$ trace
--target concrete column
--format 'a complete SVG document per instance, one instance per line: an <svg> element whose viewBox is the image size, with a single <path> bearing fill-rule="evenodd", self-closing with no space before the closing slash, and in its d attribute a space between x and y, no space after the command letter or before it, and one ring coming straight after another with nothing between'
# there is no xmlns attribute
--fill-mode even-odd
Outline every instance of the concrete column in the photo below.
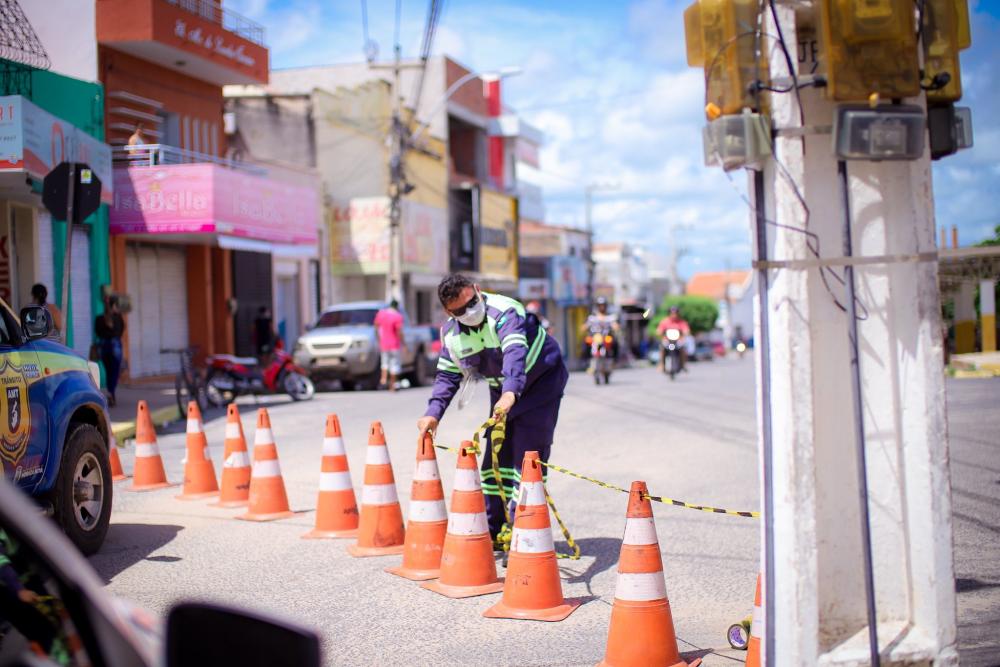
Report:
<svg viewBox="0 0 1000 667"><path fill-rule="evenodd" d="M980 304L981 324L980 322L982 352L997 352L996 327L996 307L995 298L996 280L980 280Z"/></svg>
<svg viewBox="0 0 1000 667"><path fill-rule="evenodd" d="M935 263L888 263L856 267L864 414L855 416L851 400L850 352L844 290L833 274L822 275L817 268L773 270L769 290L771 377L770 409L773 416L775 565L774 629L778 665L869 665L861 535L853 421L864 419L878 635L883 659L898 664L957 664L955 605L940 313ZM822 258L842 257L844 214L830 136L814 129L831 124L835 107L817 88L802 89L803 124L794 95L771 95L778 162L770 160L765 169L767 218L779 224L769 229L768 254L775 260L811 260L805 228L816 235ZM855 256L915 254L936 248L929 154L915 162L851 162L848 167ZM797 3L776 6L792 61L797 62L797 43L814 39L812 9ZM768 63L774 77L787 73L784 55L769 37ZM778 34L771 16L767 16L767 35ZM805 125L804 136L783 131ZM842 278L843 267L831 267Z"/></svg>
<svg viewBox="0 0 1000 667"><path fill-rule="evenodd" d="M954 297L954 308L955 350L956 354L971 353L976 351L976 338L975 333L976 323L975 300L975 282L965 281L960 286Z"/></svg>

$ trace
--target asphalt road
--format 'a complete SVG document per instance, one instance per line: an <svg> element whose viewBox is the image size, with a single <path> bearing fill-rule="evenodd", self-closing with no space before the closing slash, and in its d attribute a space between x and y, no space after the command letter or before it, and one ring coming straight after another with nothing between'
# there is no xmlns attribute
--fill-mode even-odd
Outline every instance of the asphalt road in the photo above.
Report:
<svg viewBox="0 0 1000 667"><path fill-rule="evenodd" d="M416 445L415 419L422 413L429 389L411 389L394 394L369 392L328 393L307 404L268 403L286 485L295 518L263 525L232 520L240 511L175 500L177 489L130 494L118 483L111 529L102 552L90 560L113 592L161 614L176 600L195 598L267 610L318 630L327 664L540 665L594 665L603 657L627 496L552 472L548 487L585 556L579 561L560 561L565 596L587 600L568 620L555 624L481 618L497 596L450 601L382 571L400 557L355 559L345 553L346 541L312 541L299 538L312 527L325 415L333 410L341 417L355 488L361 488L368 423L376 419L383 422L405 513ZM740 510L758 509L753 367L750 357L695 364L673 383L650 368L619 371L609 387L596 387L587 375L573 374L564 401L551 461L627 488L632 480L644 478L653 494ZM746 654L729 649L725 629L751 612L758 561L758 521L657 505L653 506L680 650L688 657L704 656L704 665L732 665ZM1000 475L996 462L1000 382L950 381L955 496L957 565L962 644L983 657L1000 654L1000 568L998 564ZM463 413L452 408L442 424L438 442L452 445L467 437L487 414L485 385ZM184 434L177 432L159 437L169 480L181 481ZM221 460L225 417L211 414L205 428L216 463ZM455 456L438 452L446 496L451 488ZM241 405L245 430L252 449L255 405ZM123 457L126 470L131 470L131 447ZM991 408L993 423L983 425L983 414Z"/></svg>

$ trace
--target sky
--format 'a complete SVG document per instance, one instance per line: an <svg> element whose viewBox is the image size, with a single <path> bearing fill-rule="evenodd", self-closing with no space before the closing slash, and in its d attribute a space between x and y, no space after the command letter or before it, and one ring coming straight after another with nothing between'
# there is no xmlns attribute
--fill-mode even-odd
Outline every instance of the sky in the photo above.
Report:
<svg viewBox="0 0 1000 667"><path fill-rule="evenodd" d="M546 134L540 170L524 177L543 185L548 223L582 225L584 218L584 186L591 183L613 187L594 194L593 221L598 241L626 241L643 245L653 253L666 254L674 241L687 251L680 264L682 276L703 270L748 267L751 259L749 211L741 196L746 178L740 170L728 175L703 165L701 130L704 124L703 71L686 66L683 13L690 0L636 0L629 2L498 0L446 0L433 51L456 59L476 72L519 66L524 74L504 80L504 103ZM975 147L934 163L934 186L938 225L958 225L962 246L991 237L1000 219L1000 73L1000 0L970 0L973 45L961 55L964 96L960 104L972 107ZM362 0L227 0L225 5L265 25L273 68L363 61ZM395 0L367 0L369 38L378 44L381 60L391 57L395 26ZM404 58L418 55L428 3L403 0L400 37Z"/></svg>

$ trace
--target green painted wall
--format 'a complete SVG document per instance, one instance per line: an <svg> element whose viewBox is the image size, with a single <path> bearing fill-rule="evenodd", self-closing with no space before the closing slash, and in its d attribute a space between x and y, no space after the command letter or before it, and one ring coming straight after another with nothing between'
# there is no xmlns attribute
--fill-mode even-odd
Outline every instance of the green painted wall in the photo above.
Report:
<svg viewBox="0 0 1000 667"><path fill-rule="evenodd" d="M0 66L30 70L30 90L9 90L3 94L21 94L40 107L101 141L105 140L104 113L105 102L103 86L98 83L87 82L46 71L29 68L0 59ZM85 221L90 227L90 259L92 312L96 315L103 313L103 302L101 298L101 286L111 282L109 255L109 220L108 205L102 204L98 210ZM66 232L66 222L52 220L54 283L50 288L55 303L61 303L62 279ZM68 344L73 346L72 329L72 307L65 314ZM41 192L41 181L32 183L36 191Z"/></svg>

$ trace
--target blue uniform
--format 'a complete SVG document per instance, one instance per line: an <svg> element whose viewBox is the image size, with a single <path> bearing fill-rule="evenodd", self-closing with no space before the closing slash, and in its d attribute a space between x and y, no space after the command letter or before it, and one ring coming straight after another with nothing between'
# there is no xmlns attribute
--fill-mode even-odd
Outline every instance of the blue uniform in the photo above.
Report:
<svg viewBox="0 0 1000 667"><path fill-rule="evenodd" d="M520 467L526 451L538 451L543 462L548 460L562 396L569 376L558 343L546 334L535 315L526 313L522 304L502 295L483 293L486 306L486 318L479 327L467 327L451 317L443 326L441 332L442 347L432 396L425 414L440 419L462 384L463 378L485 380L490 386L491 411L503 392L514 392L517 400L507 417L505 442L499 456L500 480L495 480L490 453L484 455L481 472L491 534L496 535L505 520L499 487L502 483L509 502L515 498L520 479Z"/></svg>

